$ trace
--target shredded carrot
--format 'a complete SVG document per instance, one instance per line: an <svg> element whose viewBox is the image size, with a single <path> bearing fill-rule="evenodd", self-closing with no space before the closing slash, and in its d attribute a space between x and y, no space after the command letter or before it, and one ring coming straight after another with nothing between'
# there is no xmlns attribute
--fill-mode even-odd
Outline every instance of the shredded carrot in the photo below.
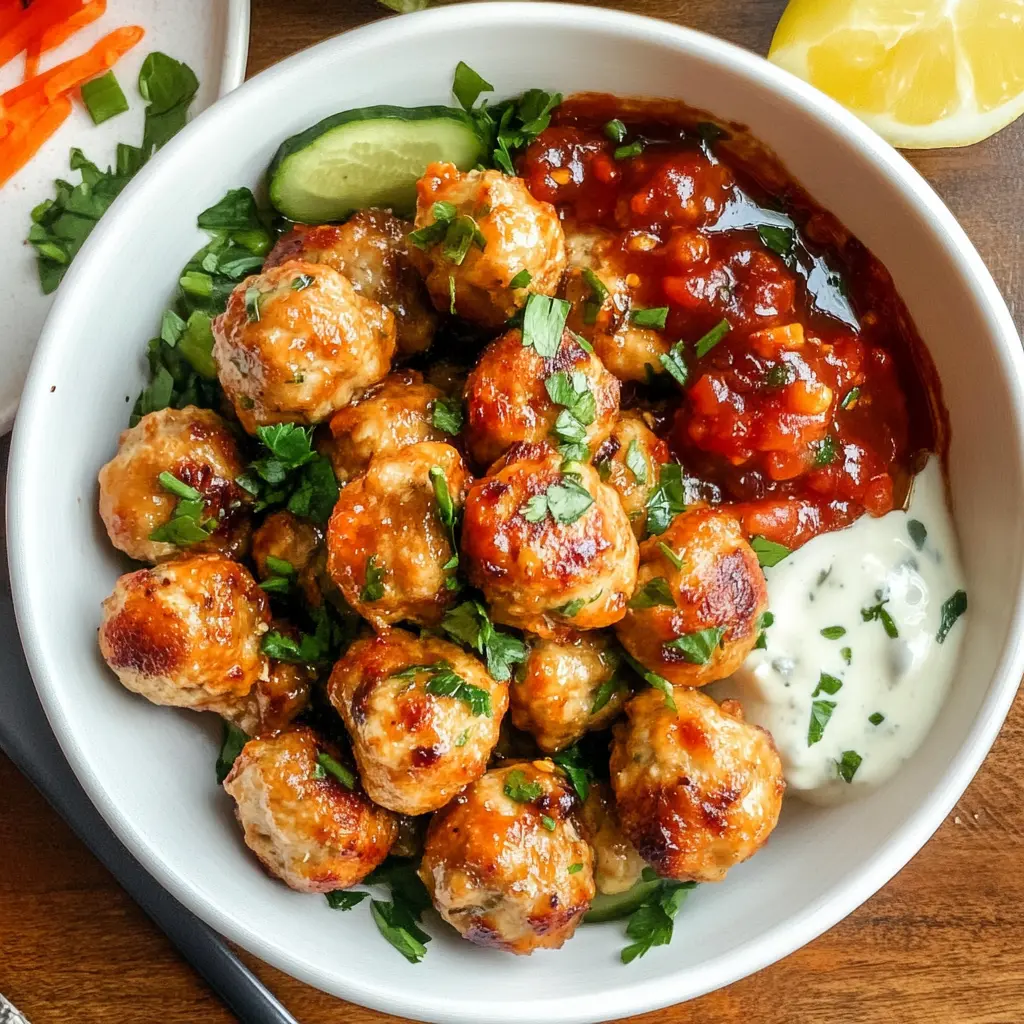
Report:
<svg viewBox="0 0 1024 1024"><path fill-rule="evenodd" d="M78 31L96 20L106 12L107 6L107 0L87 0L83 7L72 15L62 23L53 26L45 31L38 42L39 52L44 53L56 48Z"/></svg>
<svg viewBox="0 0 1024 1024"><path fill-rule="evenodd" d="M41 57L40 43L38 41L30 44L26 51L23 80L27 81L39 75L40 56Z"/></svg>
<svg viewBox="0 0 1024 1024"><path fill-rule="evenodd" d="M37 120L49 105L49 101L39 95L30 95L25 97L18 103L4 109L4 116L7 122L14 128L22 127L30 124Z"/></svg>
<svg viewBox="0 0 1024 1024"><path fill-rule="evenodd" d="M143 38L144 30L138 26L128 26L113 31L99 41L88 51L12 88L0 96L0 102L5 116L10 116L9 110L28 98L35 97L51 100L63 94L110 69L120 58Z"/></svg>
<svg viewBox="0 0 1024 1024"><path fill-rule="evenodd" d="M0 0L0 36L4 35L16 23L18 19L24 15L24 8L20 0Z"/></svg>
<svg viewBox="0 0 1024 1024"><path fill-rule="evenodd" d="M0 37L0 68L5 65L43 35L53 26L65 21L80 11L82 7L82 0L36 0L31 6L23 10L22 15Z"/></svg>
<svg viewBox="0 0 1024 1024"><path fill-rule="evenodd" d="M0 187L28 162L45 142L56 132L70 114L72 107L70 99L64 95L44 109L40 117L30 124L16 128L8 134L0 151Z"/></svg>

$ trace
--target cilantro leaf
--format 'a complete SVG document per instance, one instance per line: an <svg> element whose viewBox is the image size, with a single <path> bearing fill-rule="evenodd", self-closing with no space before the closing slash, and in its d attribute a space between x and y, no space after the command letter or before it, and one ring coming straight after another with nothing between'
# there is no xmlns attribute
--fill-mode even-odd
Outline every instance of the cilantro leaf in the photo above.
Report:
<svg viewBox="0 0 1024 1024"><path fill-rule="evenodd" d="M672 940L674 921L690 890L696 887L696 882L679 882L671 880L662 880L658 886L646 897L641 905L631 914L626 927L626 936L634 941L622 950L620 956L622 963L627 964L644 955L654 947L667 944ZM644 873L641 883L653 881L657 876L648 869Z"/></svg>
<svg viewBox="0 0 1024 1024"><path fill-rule="evenodd" d="M245 732L227 720L223 720L223 732L222 743L216 763L216 775L218 784L222 784L227 777L243 748L250 738Z"/></svg>
<svg viewBox="0 0 1024 1024"><path fill-rule="evenodd" d="M684 358L684 348L682 342L678 342L670 347L669 353L661 353L658 358L664 369L681 387L685 387L688 381L689 370Z"/></svg>
<svg viewBox="0 0 1024 1024"><path fill-rule="evenodd" d="M657 535L667 530L675 516L685 511L684 491L682 480L682 467L676 463L665 463L659 469L659 478L658 485L648 498L646 503L647 513L647 528L650 534Z"/></svg>
<svg viewBox="0 0 1024 1024"><path fill-rule="evenodd" d="M821 740L825 729L837 704L833 701L821 699L812 701L808 732L807 746L812 746Z"/></svg>
<svg viewBox="0 0 1024 1024"><path fill-rule="evenodd" d="M705 665L710 661L715 651L720 644L725 632L724 627L709 627L701 630L682 635L664 644L663 648L667 658L669 653L678 651L684 660L692 664Z"/></svg>
<svg viewBox="0 0 1024 1024"><path fill-rule="evenodd" d="M461 400L441 398L434 401L431 413L431 423L437 429L451 435L458 435L463 426L464 418Z"/></svg>
<svg viewBox="0 0 1024 1024"><path fill-rule="evenodd" d="M356 777L353 771L339 762L333 756L320 750L317 755L317 769L314 773L314 777L320 778L329 775L335 779L349 790L354 790L356 786Z"/></svg>
<svg viewBox="0 0 1024 1024"><path fill-rule="evenodd" d="M352 909L368 897L368 893L364 891L348 890L336 890L325 894L326 901L331 909L347 911Z"/></svg>
<svg viewBox="0 0 1024 1024"><path fill-rule="evenodd" d="M627 652L622 651L625 660L641 678L653 688L660 690L664 695L665 705L673 711L678 711L677 706L674 700L673 687L672 683L660 675L649 670L640 662Z"/></svg>
<svg viewBox="0 0 1024 1024"><path fill-rule="evenodd" d="M591 783L594 778L594 772L587 763L577 743L551 756L553 761L564 771L580 800L584 803L588 797ZM595 713L592 709L591 714Z"/></svg>
<svg viewBox="0 0 1024 1024"><path fill-rule="evenodd" d="M570 305L567 301L549 296L532 293L528 297L524 308L522 332L522 343L524 347L533 347L542 358L552 358L557 354L561 344Z"/></svg>
<svg viewBox="0 0 1024 1024"><path fill-rule="evenodd" d="M759 535L751 538L751 547L758 558L759 564L763 567L771 567L777 564L790 554L791 550L786 546Z"/></svg>
<svg viewBox="0 0 1024 1024"><path fill-rule="evenodd" d="M485 608L480 602L468 599L446 613L442 621L442 629L454 639L484 656L489 673L497 682L506 682L511 678L512 668L526 659L527 649L524 643L515 636L500 631L493 626Z"/></svg>
<svg viewBox="0 0 1024 1024"><path fill-rule="evenodd" d="M664 577L655 577L647 582L640 590L635 593L628 603L628 607L636 610L659 606L676 607L675 597L670 586Z"/></svg>
<svg viewBox="0 0 1024 1024"><path fill-rule="evenodd" d="M638 440L634 438L629 443L624 460L626 466L633 475L635 482L640 485L647 484L647 462L640 448Z"/></svg>
<svg viewBox="0 0 1024 1024"><path fill-rule="evenodd" d="M492 92L494 87L464 62L460 61L457 65L455 70L452 88L452 92L464 110L471 111L482 92Z"/></svg>
<svg viewBox="0 0 1024 1024"><path fill-rule="evenodd" d="M852 783L854 777L863 759L861 755L855 751L852 750L843 751L840 760L835 762L838 775L848 784Z"/></svg>

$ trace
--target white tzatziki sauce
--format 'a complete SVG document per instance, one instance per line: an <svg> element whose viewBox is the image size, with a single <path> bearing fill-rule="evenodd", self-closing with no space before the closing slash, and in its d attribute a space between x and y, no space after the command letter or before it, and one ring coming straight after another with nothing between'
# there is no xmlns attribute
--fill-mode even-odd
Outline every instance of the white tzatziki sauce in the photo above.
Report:
<svg viewBox="0 0 1024 1024"><path fill-rule="evenodd" d="M933 457L915 479L908 511L894 511L878 518L866 515L844 530L822 534L765 571L773 622L765 631L766 647L754 650L734 675L714 687L715 696L739 698L746 718L770 731L781 756L790 793L816 803L835 803L854 798L890 778L915 751L933 724L951 683L965 629L963 577L939 459Z"/></svg>

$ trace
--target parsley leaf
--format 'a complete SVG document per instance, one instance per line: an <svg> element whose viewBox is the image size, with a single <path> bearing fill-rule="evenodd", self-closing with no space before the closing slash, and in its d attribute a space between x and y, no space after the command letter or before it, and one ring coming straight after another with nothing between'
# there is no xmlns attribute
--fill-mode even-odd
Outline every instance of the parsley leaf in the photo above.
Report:
<svg viewBox="0 0 1024 1024"><path fill-rule="evenodd" d="M626 929L626 936L634 941L622 950L620 956L622 963L627 964L644 955L654 947L668 944L672 939L674 920L689 893L696 885L695 881L681 882L663 879L658 886L630 916ZM648 870L644 871L643 882L653 881L657 876Z"/></svg>
<svg viewBox="0 0 1024 1024"><path fill-rule="evenodd" d="M820 635L826 639L833 640L839 639L845 635L847 631L843 626L831 626L820 629Z"/></svg>
<svg viewBox="0 0 1024 1024"><path fill-rule="evenodd" d="M688 380L689 371L683 355L684 347L682 342L678 342L671 347L669 352L659 354L659 360L663 367L681 387L685 387Z"/></svg>
<svg viewBox="0 0 1024 1024"><path fill-rule="evenodd" d="M590 786L594 773L586 761L577 743L552 756L552 761L564 771L580 800L585 802L589 794Z"/></svg>
<svg viewBox="0 0 1024 1024"><path fill-rule="evenodd" d="M676 607L675 597L669 584L664 577L655 577L648 581L640 590L635 593L628 603L628 607L635 610L659 606Z"/></svg>
<svg viewBox="0 0 1024 1024"><path fill-rule="evenodd" d="M636 326L660 330L665 328L670 307L654 307L650 308L634 308L630 314L630 319Z"/></svg>
<svg viewBox="0 0 1024 1024"><path fill-rule="evenodd" d="M723 319L695 343L695 351L697 358L702 358L722 340L731 331L731 325L727 319Z"/></svg>
<svg viewBox="0 0 1024 1024"><path fill-rule="evenodd" d="M540 522L549 514L554 521L562 525L570 525L582 517L594 503L592 495L582 484L568 475L563 475L561 481L551 484L544 493L532 496L519 510L528 522Z"/></svg>
<svg viewBox="0 0 1024 1024"><path fill-rule="evenodd" d="M498 682L506 682L511 678L512 668L526 659L527 649L524 643L516 637L500 631L493 626L485 608L480 602L468 599L447 612L442 621L442 628L449 636L485 657L489 674Z"/></svg>
<svg viewBox="0 0 1024 1024"><path fill-rule="evenodd" d="M885 720L885 716L879 712L874 712L869 716L868 720L872 725L877 726L881 724Z"/></svg>
<svg viewBox="0 0 1024 1024"><path fill-rule="evenodd" d="M434 401L431 416L431 423L437 429L451 435L457 435L461 431L464 421L464 416L461 400L441 398Z"/></svg>
<svg viewBox="0 0 1024 1024"><path fill-rule="evenodd" d="M347 911L352 909L368 897L368 893L364 891L346 890L336 890L325 894L326 901L331 909Z"/></svg>
<svg viewBox="0 0 1024 1024"><path fill-rule="evenodd" d="M503 791L506 796L519 803L531 803L543 794L543 787L537 781L528 781L524 771L520 769L513 769L506 777Z"/></svg>
<svg viewBox="0 0 1024 1024"><path fill-rule="evenodd" d="M668 528L675 516L685 511L684 490L682 482L682 467L676 463L667 463L660 466L658 486L651 494L646 502L647 514L647 530L654 535L662 534Z"/></svg>
<svg viewBox="0 0 1024 1024"><path fill-rule="evenodd" d="M881 622L886 633L891 639L896 639L899 635L898 629L889 612L883 606L888 603L889 598L881 599L875 605L861 609L862 620L868 622L877 620ZM881 598L881 593L876 593L876 598Z"/></svg>
<svg viewBox="0 0 1024 1024"><path fill-rule="evenodd" d="M939 644L943 643L955 623L967 610L967 596L964 590L958 590L942 604L940 625L935 638Z"/></svg>
<svg viewBox="0 0 1024 1024"><path fill-rule="evenodd" d="M425 944L431 937L418 926L419 914L414 913L406 903L396 898L391 901L371 900L371 915L381 935L412 964L420 963L427 952Z"/></svg>
<svg viewBox="0 0 1024 1024"><path fill-rule="evenodd" d="M807 745L812 746L821 740L825 729L837 704L833 700L813 700L811 707L811 713L808 731Z"/></svg>
<svg viewBox="0 0 1024 1024"><path fill-rule="evenodd" d="M812 698L817 696L821 693L825 693L829 695L833 695L841 689L843 684L841 680L836 677L821 671L818 685L812 693Z"/></svg>
<svg viewBox="0 0 1024 1024"><path fill-rule="evenodd" d="M618 692L628 690L628 685L616 669L609 678L602 683L595 692L589 712L592 717L597 714L606 707L614 694Z"/></svg>
<svg viewBox="0 0 1024 1024"><path fill-rule="evenodd" d="M638 440L634 438L629 442L624 460L626 467L632 472L636 484L643 485L647 483L647 462L640 448Z"/></svg>
<svg viewBox="0 0 1024 1024"><path fill-rule="evenodd" d="M167 521L154 529L149 535L150 540L182 546L186 546L206 540L217 528L217 519L205 516L205 506L201 493L168 472L161 472L158 477L160 484L168 491L178 497L173 513Z"/></svg>
<svg viewBox="0 0 1024 1024"><path fill-rule="evenodd" d="M661 552L669 561L677 571L682 571L684 567L685 563L668 545L663 542L659 542L658 547Z"/></svg>
<svg viewBox="0 0 1024 1024"><path fill-rule="evenodd" d="M640 662L627 652L623 650L623 656L626 661L650 686L663 692L666 706L672 710L677 712L677 706L674 700L672 683L658 674L648 670Z"/></svg>
<svg viewBox="0 0 1024 1024"><path fill-rule="evenodd" d="M840 760L835 762L839 777L843 779L848 784L852 783L854 777L863 759L856 751L848 750L842 753Z"/></svg>
<svg viewBox="0 0 1024 1024"><path fill-rule="evenodd" d="M364 585L359 596L359 600L364 603L370 603L381 600L385 593L384 579L385 571L378 563L378 558L377 554L371 554L366 563Z"/></svg>
<svg viewBox="0 0 1024 1024"><path fill-rule="evenodd" d="M667 658L670 651L678 651L684 660L692 664L705 665L710 661L716 649L721 642L725 632L725 627L709 627L701 630L682 635L662 645Z"/></svg>
<svg viewBox="0 0 1024 1024"><path fill-rule="evenodd" d="M570 306L567 301L549 296L532 293L528 296L524 309L522 332L522 343L524 347L533 347L539 355L545 358L553 358L559 350Z"/></svg>
<svg viewBox="0 0 1024 1024"><path fill-rule="evenodd" d="M413 666L396 675L415 674L428 671L431 675L424 688L426 693L435 696L451 697L464 703L475 716L493 717L490 695L485 689L469 683L455 672L447 661L439 661L431 666Z"/></svg>
<svg viewBox="0 0 1024 1024"><path fill-rule="evenodd" d="M906 524L908 533L913 544L918 552L923 549L927 536L927 530L923 523L915 519L908 519Z"/></svg>
<svg viewBox="0 0 1024 1024"><path fill-rule="evenodd" d="M493 86L464 62L460 61L456 67L452 88L452 92L464 110L471 111L482 92L493 92Z"/></svg>
<svg viewBox="0 0 1024 1024"><path fill-rule="evenodd" d="M319 778L329 774L348 790L354 790L356 786L356 777L352 770L339 762L332 756L320 750L317 755L317 766L319 771L314 771L314 776Z"/></svg>
<svg viewBox="0 0 1024 1024"><path fill-rule="evenodd" d="M216 763L216 775L218 784L223 783L248 740L249 736L239 728L226 720L223 720L223 732L222 743Z"/></svg>
<svg viewBox="0 0 1024 1024"><path fill-rule="evenodd" d="M765 537L759 535L751 538L750 544L762 567L771 567L779 563L791 553L791 549L782 544L772 541Z"/></svg>

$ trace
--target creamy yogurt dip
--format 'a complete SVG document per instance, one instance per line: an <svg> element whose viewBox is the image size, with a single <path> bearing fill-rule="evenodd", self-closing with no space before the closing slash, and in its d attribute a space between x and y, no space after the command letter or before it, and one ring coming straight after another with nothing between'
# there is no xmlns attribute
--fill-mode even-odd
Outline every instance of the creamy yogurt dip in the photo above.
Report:
<svg viewBox="0 0 1024 1024"><path fill-rule="evenodd" d="M765 571L773 622L764 632L764 648L754 650L736 674L714 687L716 697L738 697L747 718L771 732L782 758L789 793L817 803L833 803L857 797L891 777L919 746L936 718L955 672L961 642L966 631L964 582L939 459L933 457L915 479L908 511L894 511L878 519L866 515L844 530L821 535Z"/></svg>

